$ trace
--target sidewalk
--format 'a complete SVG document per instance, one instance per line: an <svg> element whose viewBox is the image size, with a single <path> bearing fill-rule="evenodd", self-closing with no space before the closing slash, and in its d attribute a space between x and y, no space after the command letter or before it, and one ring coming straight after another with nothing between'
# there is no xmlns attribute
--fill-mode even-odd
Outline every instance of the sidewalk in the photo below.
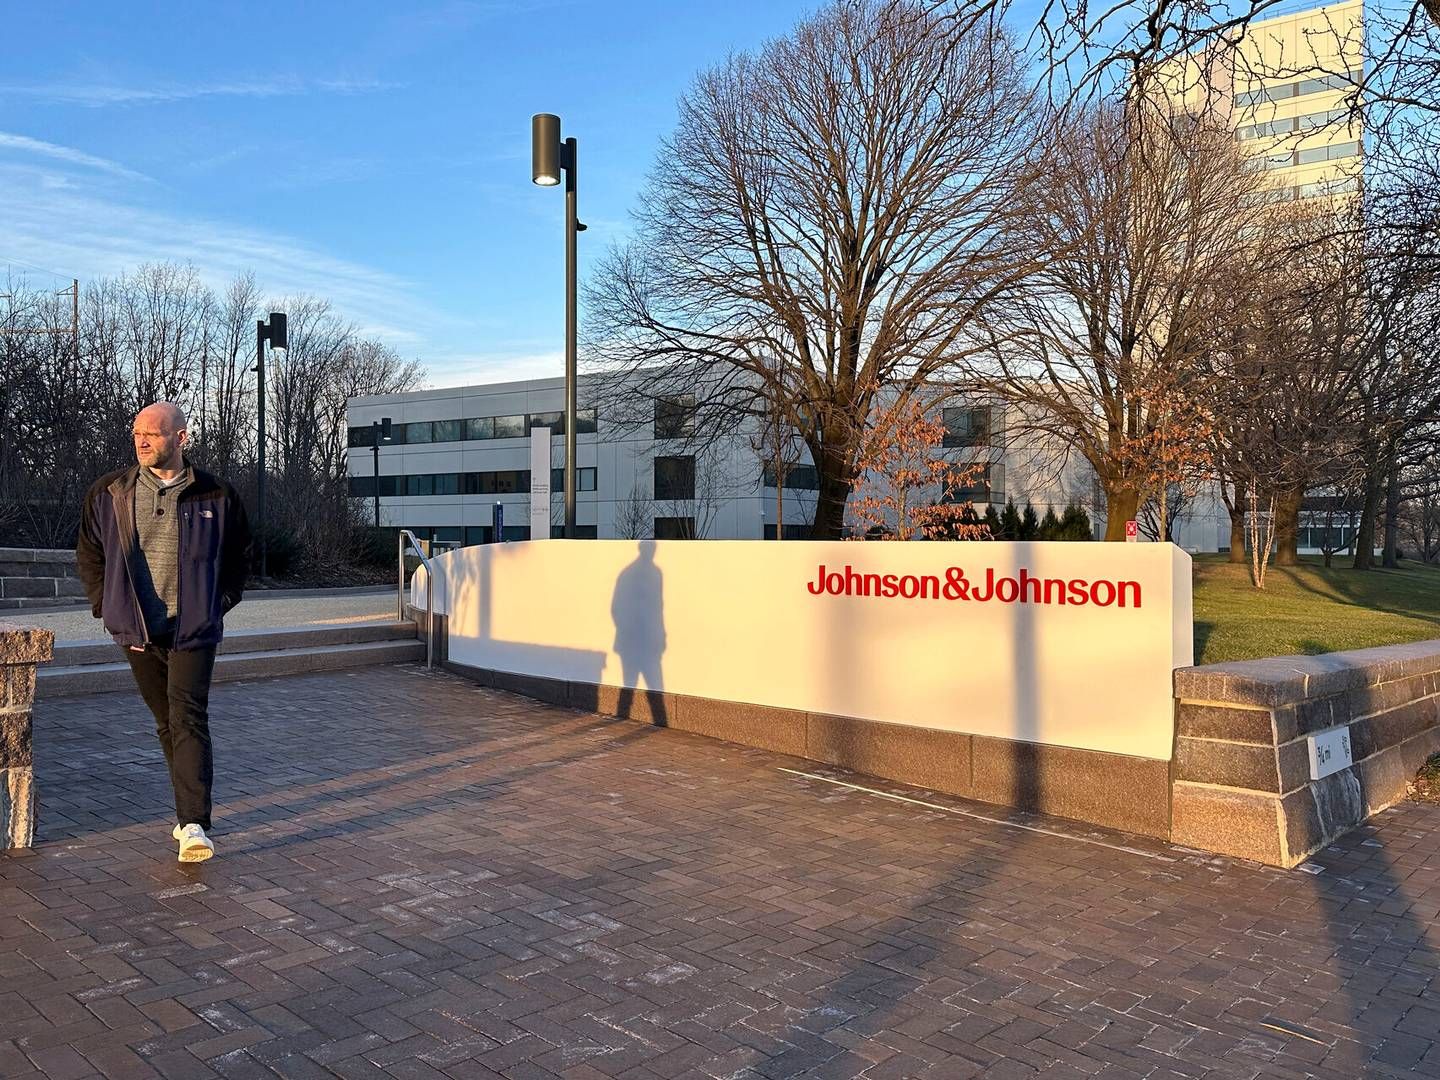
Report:
<svg viewBox="0 0 1440 1080"><path fill-rule="evenodd" d="M218 777L217 859L194 867L174 862L168 792L150 718L132 694L42 702L35 717L41 835L34 853L0 858L0 1077L86 1077L557 1078L571 1080L1097 1078L1354 1078L1440 1076L1440 841L1440 807L1403 805L1314 859L1318 873L1282 872L1054 820L1020 816L697 736L551 708L410 666L218 686L212 696ZM930 807L856 790L850 783L929 803Z"/></svg>

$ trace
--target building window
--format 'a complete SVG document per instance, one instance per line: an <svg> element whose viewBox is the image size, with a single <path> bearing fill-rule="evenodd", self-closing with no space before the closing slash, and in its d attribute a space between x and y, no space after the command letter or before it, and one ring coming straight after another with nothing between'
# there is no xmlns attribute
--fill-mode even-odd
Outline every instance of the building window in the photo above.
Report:
<svg viewBox="0 0 1440 1080"><path fill-rule="evenodd" d="M658 439L667 438L682 438L693 435L695 427L695 416L697 409L695 394L656 398L654 404L654 437Z"/></svg>
<svg viewBox="0 0 1440 1080"><path fill-rule="evenodd" d="M809 539L811 526L807 524L784 524L783 529L783 540L804 540ZM767 522L764 526L764 540L775 540L776 525Z"/></svg>
<svg viewBox="0 0 1440 1080"><path fill-rule="evenodd" d="M510 470L493 473L496 493L528 493L530 489L530 470Z"/></svg>
<svg viewBox="0 0 1440 1080"><path fill-rule="evenodd" d="M654 521L653 531L655 540L688 540L695 539L695 519L691 517L656 517Z"/></svg>
<svg viewBox="0 0 1440 1080"><path fill-rule="evenodd" d="M977 407L947 407L943 409L943 422L945 429L942 446L949 448L964 447L988 447L991 443L991 409L987 406Z"/></svg>
<svg viewBox="0 0 1440 1080"><path fill-rule="evenodd" d="M349 495L356 497L374 498L375 494L375 477L371 475L356 475L349 478ZM401 494L403 477L394 475L383 475L379 477L379 497L394 497Z"/></svg>
<svg viewBox="0 0 1440 1080"><path fill-rule="evenodd" d="M686 500L695 498L695 459L693 455L684 456L661 456L654 459L653 469L655 498L667 500Z"/></svg>
<svg viewBox="0 0 1440 1080"><path fill-rule="evenodd" d="M577 490L583 492L596 490L596 484L597 468L592 468L581 467L576 469L577 475ZM551 484L553 492L564 493L564 467L551 469Z"/></svg>
<svg viewBox="0 0 1440 1080"><path fill-rule="evenodd" d="M1320 196L1331 196L1358 191L1359 183L1354 177L1341 180L1323 181L1301 185L1298 190L1299 196L1303 198L1310 198Z"/></svg>
<svg viewBox="0 0 1440 1080"><path fill-rule="evenodd" d="M423 444L432 442L432 421L409 423L402 426L405 433L405 443L410 444Z"/></svg>
<svg viewBox="0 0 1440 1080"><path fill-rule="evenodd" d="M596 433L598 429L598 414L595 408L577 410L577 420L576 429L578 434Z"/></svg>
<svg viewBox="0 0 1440 1080"><path fill-rule="evenodd" d="M785 487L793 490L818 490L818 473L814 465L807 464L794 464L786 469ZM763 466L762 486L775 488L775 468L773 464Z"/></svg>
<svg viewBox="0 0 1440 1080"><path fill-rule="evenodd" d="M1315 78L1305 79L1296 84L1296 95L1301 96L1328 90L1347 89L1352 86L1351 78L1359 79L1361 72L1351 72L1351 77L1341 74L1333 74Z"/></svg>
<svg viewBox="0 0 1440 1080"><path fill-rule="evenodd" d="M581 525L577 524L569 534L567 538L576 539L598 539L598 527L594 525Z"/></svg>
<svg viewBox="0 0 1440 1080"><path fill-rule="evenodd" d="M465 430L464 439L469 440L486 440L494 438L495 425L493 416L482 418L472 418L465 420Z"/></svg>
<svg viewBox="0 0 1440 1080"><path fill-rule="evenodd" d="M1350 112L1344 109L1337 109L1324 112L1304 115L1297 118L1297 125L1299 130L1306 133L1310 133L1332 127L1349 126Z"/></svg>
<svg viewBox="0 0 1440 1080"><path fill-rule="evenodd" d="M460 495L461 474L451 473L435 474L432 479L434 495Z"/></svg>
<svg viewBox="0 0 1440 1080"><path fill-rule="evenodd" d="M348 428L347 439L347 446L351 448L371 448L374 444L375 427L369 425ZM391 437L387 439L382 438L381 446L400 445L406 443L405 434L406 425L394 424L391 429Z"/></svg>
<svg viewBox="0 0 1440 1080"><path fill-rule="evenodd" d="M415 474L406 477L406 486L405 495L410 496L428 496L433 494L433 474Z"/></svg>
<svg viewBox="0 0 1440 1080"><path fill-rule="evenodd" d="M1363 69L1353 69L1347 74L1335 74L1257 89L1236 95L1235 104L1242 108L1266 102L1276 102L1288 100L1296 96L1303 96L1328 90L1349 89L1363 78Z"/></svg>
<svg viewBox="0 0 1440 1080"><path fill-rule="evenodd" d="M549 428L552 435L563 435L565 427L565 414L561 412L546 412L529 414L527 428L531 429L539 427Z"/></svg>
<svg viewBox="0 0 1440 1080"><path fill-rule="evenodd" d="M960 483L947 486L941 497L943 503L998 503L1004 501L1004 466L1000 464L986 464L980 470L970 469L963 473Z"/></svg>
<svg viewBox="0 0 1440 1080"><path fill-rule="evenodd" d="M443 421L433 421L431 441L436 443L461 441L462 422L458 420L445 420Z"/></svg>
<svg viewBox="0 0 1440 1080"><path fill-rule="evenodd" d="M494 438L520 438L526 436L528 429L526 415L513 415L511 416L498 416L494 418Z"/></svg>

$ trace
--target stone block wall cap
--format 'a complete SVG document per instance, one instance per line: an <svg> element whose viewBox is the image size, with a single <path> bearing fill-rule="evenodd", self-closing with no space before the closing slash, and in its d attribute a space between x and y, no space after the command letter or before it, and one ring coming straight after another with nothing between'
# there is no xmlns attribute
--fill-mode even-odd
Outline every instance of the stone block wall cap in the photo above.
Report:
<svg viewBox="0 0 1440 1080"><path fill-rule="evenodd" d="M34 549L0 548L0 562L65 562L72 563L76 562L76 554L74 550L68 549Z"/></svg>
<svg viewBox="0 0 1440 1080"><path fill-rule="evenodd" d="M1410 676L1440 671L1440 639L1413 643L1307 656L1299 655L1239 661L1177 669L1174 674L1175 697L1189 701L1216 701L1267 707L1280 706L1319 696L1325 696Z"/></svg>
<svg viewBox="0 0 1440 1080"><path fill-rule="evenodd" d="M0 619L0 665L11 665L49 661L53 657L54 634L52 630L15 619Z"/></svg>

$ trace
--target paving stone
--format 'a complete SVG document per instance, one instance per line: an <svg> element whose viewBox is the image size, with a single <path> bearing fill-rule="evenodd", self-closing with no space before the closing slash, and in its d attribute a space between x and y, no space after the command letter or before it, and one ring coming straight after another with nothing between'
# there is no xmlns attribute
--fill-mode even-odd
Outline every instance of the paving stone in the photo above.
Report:
<svg viewBox="0 0 1440 1080"><path fill-rule="evenodd" d="M966 1077L1271 1078L1435 1077L1439 1071L1440 809L1406 803L1312 857L1317 874L1277 870L927 792L918 807L781 772L794 767L906 796L916 791L773 753L540 704L412 665L219 685L212 694L218 858L180 867L169 835L171 798L149 715L133 693L40 702L34 714L34 768L46 805L34 851L0 857L0 1076L460 1078L958 1080Z"/></svg>

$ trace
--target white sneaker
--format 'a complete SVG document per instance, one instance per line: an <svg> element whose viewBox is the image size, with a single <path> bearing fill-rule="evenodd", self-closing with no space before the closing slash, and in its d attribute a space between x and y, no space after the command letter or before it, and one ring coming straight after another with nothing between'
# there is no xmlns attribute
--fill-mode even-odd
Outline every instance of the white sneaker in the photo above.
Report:
<svg viewBox="0 0 1440 1080"><path fill-rule="evenodd" d="M214 844L200 825L192 823L184 826L176 825L172 834L179 842L179 861L183 863L204 861L214 856Z"/></svg>

